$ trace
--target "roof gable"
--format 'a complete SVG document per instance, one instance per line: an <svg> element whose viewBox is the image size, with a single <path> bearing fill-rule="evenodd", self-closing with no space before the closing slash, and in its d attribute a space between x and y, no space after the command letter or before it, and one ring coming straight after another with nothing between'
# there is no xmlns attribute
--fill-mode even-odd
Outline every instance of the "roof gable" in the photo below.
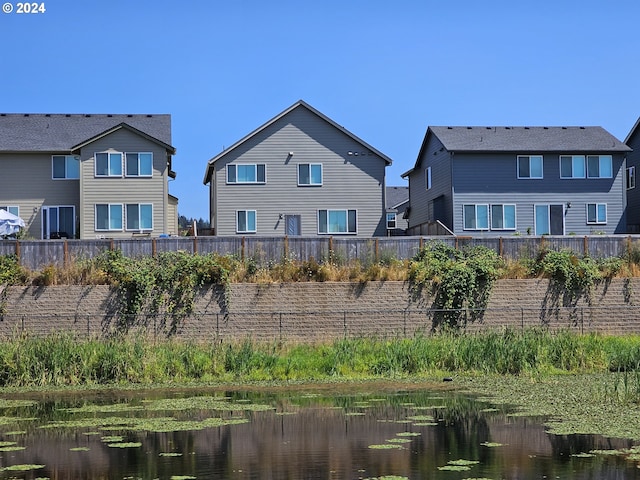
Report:
<svg viewBox="0 0 640 480"><path fill-rule="evenodd" d="M166 114L39 114L0 114L0 151L11 152L70 152L73 148L101 135L110 130L125 124L133 131L144 134L166 145L171 145L171 116Z"/></svg>
<svg viewBox="0 0 640 480"><path fill-rule="evenodd" d="M300 100L262 125L208 161L203 182L205 185L210 181L213 169L213 164L217 161L225 156L278 121L286 116L297 108L304 108L332 126L343 134L346 135L361 145L366 149L374 153L385 161L386 165L390 165L393 161L388 157L355 135L303 101Z"/></svg>
<svg viewBox="0 0 640 480"><path fill-rule="evenodd" d="M100 139L109 135L114 132L122 129L127 130L135 134L143 137L152 142L160 145L172 153L175 153L175 148L170 145L163 142L125 123L121 123L121 124L99 133L93 137L88 139L81 143L72 147L73 152Z"/></svg>
<svg viewBox="0 0 640 480"><path fill-rule="evenodd" d="M624 142L628 147L630 145L629 144L638 131L638 127L640 126L640 116L636 122L625 139Z"/></svg>

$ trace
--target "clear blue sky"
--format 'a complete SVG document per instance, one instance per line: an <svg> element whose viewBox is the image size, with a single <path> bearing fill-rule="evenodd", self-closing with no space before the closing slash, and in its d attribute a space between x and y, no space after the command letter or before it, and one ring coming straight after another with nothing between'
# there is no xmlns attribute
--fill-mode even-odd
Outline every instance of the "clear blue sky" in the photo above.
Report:
<svg viewBox="0 0 640 480"><path fill-rule="evenodd" d="M387 185L404 185L399 175L412 167L428 125L601 125L622 141L640 115L640 0L424 0L420 1L358 0L283 1L273 0L47 0L45 14L16 14L17 1L11 0L15 12L0 15L0 111L7 113L171 113L173 126L174 167L179 177L170 183L170 192L179 197L180 214L208 218L207 188L202 183L206 161L298 100L304 100L394 160L387 170Z"/></svg>

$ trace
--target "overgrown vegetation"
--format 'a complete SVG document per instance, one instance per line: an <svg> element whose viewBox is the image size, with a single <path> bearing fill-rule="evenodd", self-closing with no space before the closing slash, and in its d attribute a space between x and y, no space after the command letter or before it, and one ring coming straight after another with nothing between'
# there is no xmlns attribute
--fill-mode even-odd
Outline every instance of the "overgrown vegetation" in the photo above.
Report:
<svg viewBox="0 0 640 480"><path fill-rule="evenodd" d="M528 374L532 375L568 372L628 372L628 386L637 379L637 367L640 363L640 336L620 337L576 334L568 332L553 334L541 329L522 331L507 330L476 335L458 335L446 333L405 339L364 338L342 339L331 342L314 344L254 342L250 340L234 343L212 343L202 344L172 341L158 343L140 338L112 339L79 339L67 334L38 337L20 336L0 343L0 386L38 386L91 385L122 383L146 384L170 382L287 381L325 381L334 379L399 378L457 373L506 374ZM640 402L640 390L625 389L625 401Z"/></svg>
<svg viewBox="0 0 640 480"><path fill-rule="evenodd" d="M467 320L476 320L481 314L487 303L491 289L503 266L503 260L492 250L482 247L456 249L440 242L436 242L423 247L410 264L409 278L414 286L419 290L425 287L429 287L434 298L432 308L436 310L436 328L444 326L456 328L464 325Z"/></svg>

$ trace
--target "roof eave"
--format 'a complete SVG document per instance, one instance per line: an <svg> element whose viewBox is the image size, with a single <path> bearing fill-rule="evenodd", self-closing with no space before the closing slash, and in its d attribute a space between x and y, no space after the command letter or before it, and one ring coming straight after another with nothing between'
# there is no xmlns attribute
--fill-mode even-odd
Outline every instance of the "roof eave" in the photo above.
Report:
<svg viewBox="0 0 640 480"><path fill-rule="evenodd" d="M71 151L76 152L88 145L116 131L124 128L153 142L160 145L166 149L169 154L176 154L176 149L172 146L128 124L123 122L96 135L72 147Z"/></svg>

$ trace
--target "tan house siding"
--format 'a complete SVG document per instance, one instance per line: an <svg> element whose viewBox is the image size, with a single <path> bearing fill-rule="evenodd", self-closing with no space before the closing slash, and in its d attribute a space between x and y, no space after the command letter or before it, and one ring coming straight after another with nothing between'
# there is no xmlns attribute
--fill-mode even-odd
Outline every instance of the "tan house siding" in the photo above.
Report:
<svg viewBox="0 0 640 480"><path fill-rule="evenodd" d="M75 206L76 225L79 212L79 180L52 179L52 154L12 153L0 153L0 206L19 206L19 216L26 222L27 236L38 239L42 238L42 206Z"/></svg>
<svg viewBox="0 0 640 480"><path fill-rule="evenodd" d="M153 204L153 225L152 236L157 236L168 231L167 218L168 214L167 167L167 153L164 147L125 129L120 129L85 146L81 149L80 188L82 194L81 203L81 238L92 238L102 236L113 238L130 238L134 232L126 229L126 214L123 210L123 229L119 231L95 231L95 204L119 203L124 204ZM95 177L95 152L116 151L122 153L149 152L153 153L153 177L132 178L125 176L124 157L123 161L123 177Z"/></svg>

